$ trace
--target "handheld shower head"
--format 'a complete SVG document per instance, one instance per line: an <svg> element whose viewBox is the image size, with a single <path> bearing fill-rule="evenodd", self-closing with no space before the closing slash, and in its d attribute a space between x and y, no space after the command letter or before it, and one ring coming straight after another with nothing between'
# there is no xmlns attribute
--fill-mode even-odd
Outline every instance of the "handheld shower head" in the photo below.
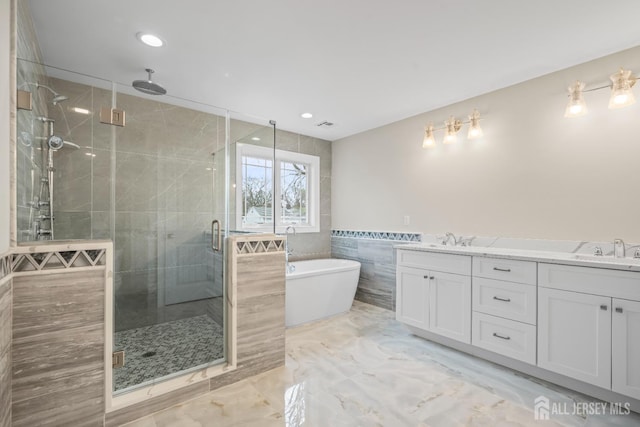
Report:
<svg viewBox="0 0 640 427"><path fill-rule="evenodd" d="M153 95L164 95L168 92L163 87L158 84L153 82L151 76L155 70L148 68L144 70L148 72L148 80L137 80L133 81L132 86L137 90L146 94Z"/></svg>
<svg viewBox="0 0 640 427"><path fill-rule="evenodd" d="M50 91L53 95L52 103L54 106L61 102L62 102L68 99L68 97L64 95L61 95L48 86L36 82L35 84L36 88L44 88Z"/></svg>
<svg viewBox="0 0 640 427"><path fill-rule="evenodd" d="M59 95L55 95L52 101L52 103L54 106L61 102L68 100L68 98L67 96L58 94Z"/></svg>

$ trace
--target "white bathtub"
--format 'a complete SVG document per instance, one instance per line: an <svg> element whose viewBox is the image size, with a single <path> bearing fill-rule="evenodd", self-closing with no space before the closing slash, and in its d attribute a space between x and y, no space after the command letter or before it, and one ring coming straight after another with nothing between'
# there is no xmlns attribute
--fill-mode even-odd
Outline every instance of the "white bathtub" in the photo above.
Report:
<svg viewBox="0 0 640 427"><path fill-rule="evenodd" d="M360 263L356 261L336 259L318 259L293 262L296 271L286 274L286 326L289 327L332 316L349 311L352 305L358 284L360 268Z"/></svg>

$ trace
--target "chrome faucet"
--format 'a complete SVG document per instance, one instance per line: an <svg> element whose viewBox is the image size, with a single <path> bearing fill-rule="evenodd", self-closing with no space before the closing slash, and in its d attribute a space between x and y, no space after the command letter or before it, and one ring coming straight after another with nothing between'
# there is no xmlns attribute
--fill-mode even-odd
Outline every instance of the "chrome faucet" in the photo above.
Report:
<svg viewBox="0 0 640 427"><path fill-rule="evenodd" d="M603 252L601 247L600 246L596 246L594 249L593 255L596 256L603 256Z"/></svg>
<svg viewBox="0 0 640 427"><path fill-rule="evenodd" d="M640 248L635 249L634 258L639 259L640 259Z"/></svg>
<svg viewBox="0 0 640 427"><path fill-rule="evenodd" d="M285 230L285 234L286 238L285 243L285 251L286 273L289 274L295 272L295 266L289 262L289 256L292 255L293 251L289 246L289 234L291 230L294 237L296 233L295 227L291 226L287 226Z"/></svg>
<svg viewBox="0 0 640 427"><path fill-rule="evenodd" d="M457 240L454 234L450 232L446 232L442 242L443 245L448 245L450 240L454 241L453 242L453 246L456 246L457 242Z"/></svg>
<svg viewBox="0 0 640 427"><path fill-rule="evenodd" d="M622 239L614 239L614 257L617 258L624 258L625 256L625 245Z"/></svg>

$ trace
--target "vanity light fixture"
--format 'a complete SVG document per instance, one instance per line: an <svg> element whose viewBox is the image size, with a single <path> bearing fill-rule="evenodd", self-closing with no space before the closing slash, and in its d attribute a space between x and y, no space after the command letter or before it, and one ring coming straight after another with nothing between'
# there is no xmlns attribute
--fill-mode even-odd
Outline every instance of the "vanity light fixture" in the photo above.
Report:
<svg viewBox="0 0 640 427"><path fill-rule="evenodd" d="M426 128L425 126L425 135L423 141L422 147L424 148L428 148L434 145L435 145L435 139L433 133L434 127L433 129L433 124L430 123Z"/></svg>
<svg viewBox="0 0 640 427"><path fill-rule="evenodd" d="M611 94L608 107L610 109L616 109L626 107L635 104L636 101L632 89L638 77L633 75L631 70L626 70L620 67L619 71L613 74L609 77L612 83L588 89L585 89L585 83L578 81L568 88L569 94L569 100L565 112L565 117L570 118L582 116L587 114L587 110L583 95L585 93L607 88L611 88Z"/></svg>
<svg viewBox="0 0 640 427"><path fill-rule="evenodd" d="M164 41L159 37L153 34L143 32L139 32L135 35L141 42L148 46L153 47L161 47L164 45Z"/></svg>
<svg viewBox="0 0 640 427"><path fill-rule="evenodd" d="M444 122L445 126L445 136L443 140L443 144L448 144L457 142L457 133L460 129L462 125L462 122L451 115L448 120Z"/></svg>
<svg viewBox="0 0 640 427"><path fill-rule="evenodd" d="M583 115L587 114L587 109L585 101L584 102L583 92L585 88L585 84L580 81L576 81L573 85L568 88L569 94L569 102L566 108L565 115L567 118L583 116Z"/></svg>
<svg viewBox="0 0 640 427"><path fill-rule="evenodd" d="M636 102L633 94L631 90L636 81L636 77L631 75L631 71L621 68L618 72L611 75L610 78L612 82L612 91L609 103L609 109L613 109L620 108L632 105Z"/></svg>
<svg viewBox="0 0 640 427"><path fill-rule="evenodd" d="M435 129L431 123L426 127L422 146L424 148L429 148L436 145L435 141L434 132L436 130L445 130L445 135L442 144L449 144L457 142L457 134L461 129L463 124L469 124L467 139L471 140L483 137L483 131L479 123L481 119L479 111L475 108L470 116L468 116L468 121L463 122L451 115L444 123L444 127Z"/></svg>
<svg viewBox="0 0 640 427"><path fill-rule="evenodd" d="M479 110L475 109L469 117L469 128L467 138L471 140L483 137L483 131L479 123L480 119L480 115Z"/></svg>

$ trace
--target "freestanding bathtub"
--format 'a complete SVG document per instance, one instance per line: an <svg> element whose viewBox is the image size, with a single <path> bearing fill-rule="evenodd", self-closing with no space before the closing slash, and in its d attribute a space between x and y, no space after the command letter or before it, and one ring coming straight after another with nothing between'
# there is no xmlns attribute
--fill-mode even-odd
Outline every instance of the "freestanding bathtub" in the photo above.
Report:
<svg viewBox="0 0 640 427"><path fill-rule="evenodd" d="M336 259L318 259L293 262L296 271L286 274L286 326L290 327L332 316L348 311L352 305L358 284L360 268L360 263L356 261Z"/></svg>

